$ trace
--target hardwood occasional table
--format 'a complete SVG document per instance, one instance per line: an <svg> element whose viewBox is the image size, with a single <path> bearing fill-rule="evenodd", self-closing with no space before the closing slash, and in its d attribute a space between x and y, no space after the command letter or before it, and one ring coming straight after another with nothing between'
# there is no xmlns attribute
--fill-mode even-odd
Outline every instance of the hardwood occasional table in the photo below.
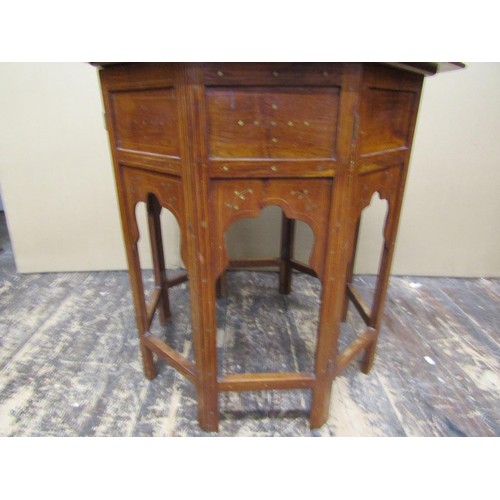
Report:
<svg viewBox="0 0 500 500"><path fill-rule="evenodd" d="M205 431L218 431L218 396L221 391L288 389L312 389L310 428L320 427L327 421L332 381L354 359L362 353L361 370L366 373L372 366L380 327L418 107L424 76L436 73L441 66L434 63L92 63L100 68L100 78L113 161L132 291L145 376L155 378L154 352L196 385L199 424ZM229 225L242 217L256 217L263 207L274 204L283 209L281 251L279 259L244 262L239 265L279 265L280 293L290 294L292 269L318 277L322 285L320 313L316 347L314 372L218 374L216 343L216 296L223 288L224 271L230 265L224 238ZM383 234L384 241L373 304L369 308L351 282L360 215L376 192L389 203ZM194 364L149 332L156 310L163 325L170 314L168 289L189 278L191 299ZM166 276L159 215L163 206L173 213L181 229L181 251L187 274L177 280L168 280ZM138 201L147 203L155 282L153 294L146 302L138 252L139 232L134 211ZM341 352L337 352L340 327L350 299L366 324L366 330ZM309 264L295 261L292 252L295 219L308 223L315 237Z"/></svg>

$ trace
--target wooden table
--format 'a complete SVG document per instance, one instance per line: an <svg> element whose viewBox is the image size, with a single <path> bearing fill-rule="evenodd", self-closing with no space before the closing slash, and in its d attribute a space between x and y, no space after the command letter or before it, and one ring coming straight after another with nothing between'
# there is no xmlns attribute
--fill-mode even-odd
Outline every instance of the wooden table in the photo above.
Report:
<svg viewBox="0 0 500 500"><path fill-rule="evenodd" d="M155 378L155 353L196 385L199 425L207 431L218 431L218 396L221 391L312 389L310 426L317 429L327 421L332 381L356 357L362 353L361 369L367 373L372 365L379 333L421 90L424 76L433 74L440 68L434 63L143 63L121 64L95 63L99 68L132 290L145 375L150 379ZM224 273L229 263L224 237L229 226L238 219L256 216L267 205L278 205L283 211L280 258L238 263L255 266L279 265L280 293L290 294L293 269L318 277L322 283L321 302L314 373L280 373L218 374L216 343L216 293L223 293ZM384 241L373 304L367 306L351 283L359 220L375 192L389 203L383 234ZM190 278L194 364L149 332L156 310L162 324L170 316L168 289ZM181 251L187 274L171 282L166 276L159 215L163 206L175 215L181 230ZM151 298L145 300L137 243L140 236L134 211L138 202L146 202L156 283ZM350 299L366 324L366 330L343 351L337 352L339 332ZM295 219L308 223L315 237L309 263L296 262L292 254Z"/></svg>

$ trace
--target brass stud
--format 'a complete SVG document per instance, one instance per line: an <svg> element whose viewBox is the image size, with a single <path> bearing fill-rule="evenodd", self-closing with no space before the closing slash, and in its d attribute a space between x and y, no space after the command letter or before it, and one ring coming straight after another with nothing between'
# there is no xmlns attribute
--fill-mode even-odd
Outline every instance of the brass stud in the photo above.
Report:
<svg viewBox="0 0 500 500"><path fill-rule="evenodd" d="M222 166L222 170L227 172L228 170L229 172L229 167L227 165L223 165L225 166Z"/></svg>
<svg viewBox="0 0 500 500"><path fill-rule="evenodd" d="M275 121L271 121L271 125L274 126L276 126L276 122Z"/></svg>
<svg viewBox="0 0 500 500"><path fill-rule="evenodd" d="M288 121L287 123L289 127L290 125L290 127L294 125L292 121Z"/></svg>
<svg viewBox="0 0 500 500"><path fill-rule="evenodd" d="M325 77L329 75L330 74L326 71L323 71L323 76L325 76Z"/></svg>
<svg viewBox="0 0 500 500"><path fill-rule="evenodd" d="M304 121L304 125L307 126L311 125L310 124L308 121Z"/></svg>
<svg viewBox="0 0 500 500"><path fill-rule="evenodd" d="M279 76L279 72L277 71L273 71L272 75L273 73L273 77L274 75L275 77Z"/></svg>
<svg viewBox="0 0 500 500"><path fill-rule="evenodd" d="M259 121L257 120L255 120L254 123L255 126L258 126L259 125Z"/></svg>
<svg viewBox="0 0 500 500"><path fill-rule="evenodd" d="M278 170L278 167L274 165L270 167L271 170L275 172Z"/></svg>
<svg viewBox="0 0 500 500"><path fill-rule="evenodd" d="M278 141L278 139L274 137L270 140L274 143L277 143Z"/></svg>
<svg viewBox="0 0 500 500"><path fill-rule="evenodd" d="M224 73L223 72L219 70L218 72L217 70L217 75L220 77L224 76Z"/></svg>
<svg viewBox="0 0 500 500"><path fill-rule="evenodd" d="M239 126L244 126L244 121L240 120L237 121L239 122L237 122Z"/></svg>
<svg viewBox="0 0 500 500"><path fill-rule="evenodd" d="M279 109L278 108L277 104L273 103L272 105L272 109L275 110Z"/></svg>

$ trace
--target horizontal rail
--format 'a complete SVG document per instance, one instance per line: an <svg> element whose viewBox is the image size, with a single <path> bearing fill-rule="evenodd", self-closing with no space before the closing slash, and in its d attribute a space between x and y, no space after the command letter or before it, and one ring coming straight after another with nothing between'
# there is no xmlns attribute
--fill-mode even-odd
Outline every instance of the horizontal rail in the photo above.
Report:
<svg viewBox="0 0 500 500"><path fill-rule="evenodd" d="M147 334L141 337L142 343L167 362L171 366L177 370L193 383L196 383L196 372L195 365L189 360L172 349L159 339L149 334Z"/></svg>
<svg viewBox="0 0 500 500"><path fill-rule="evenodd" d="M315 382L315 378L312 374L297 372L291 372L287 373L258 373L236 374L229 374L219 379L218 384L219 391L253 391L279 389L299 389L312 388Z"/></svg>
<svg viewBox="0 0 500 500"><path fill-rule="evenodd" d="M292 268L301 272L317 278L317 274L313 269L306 265L297 261L291 259L290 264Z"/></svg>
<svg viewBox="0 0 500 500"><path fill-rule="evenodd" d="M168 278L165 282L166 286L169 288L173 287L184 282L188 281L188 277L187 273L185 273L175 278L168 280Z"/></svg>
<svg viewBox="0 0 500 500"><path fill-rule="evenodd" d="M340 374L360 352L370 344L376 339L376 332L373 328L369 328L361 334L347 347L343 350L337 358L336 376Z"/></svg>
<svg viewBox="0 0 500 500"><path fill-rule="evenodd" d="M162 291L161 287L155 286L150 299L146 305L146 318L147 322L146 329L148 331L151 326L157 306L161 297Z"/></svg>
<svg viewBox="0 0 500 500"><path fill-rule="evenodd" d="M279 265L279 259L273 259L258 259L236 260L231 260L229 264L229 268L235 268L268 267L273 267Z"/></svg>
<svg viewBox="0 0 500 500"><path fill-rule="evenodd" d="M347 284L347 293L349 297L363 319L367 326L370 326L371 322L371 310L365 302L359 293L356 289L352 284Z"/></svg>

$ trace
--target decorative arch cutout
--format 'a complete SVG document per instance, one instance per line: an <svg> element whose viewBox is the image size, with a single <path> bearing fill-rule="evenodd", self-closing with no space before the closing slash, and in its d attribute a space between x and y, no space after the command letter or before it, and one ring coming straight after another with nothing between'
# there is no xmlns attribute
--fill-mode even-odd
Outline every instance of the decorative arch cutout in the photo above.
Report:
<svg viewBox="0 0 500 500"><path fill-rule="evenodd" d="M172 176L159 175L153 172L142 172L139 174L132 169L123 168L123 179L125 187L127 210L129 213L129 229L131 240L137 244L140 236L136 218L132 216L136 213L136 204L143 201L146 205L148 210L156 210L159 214L164 209L168 210L176 219L179 230L181 244L180 247L181 259L187 265L187 252L184 202L182 185L180 179ZM168 216L162 215L163 219Z"/></svg>
<svg viewBox="0 0 500 500"><path fill-rule="evenodd" d="M225 242L225 235L227 230L232 223L243 218L253 218L258 217L262 209L268 206L275 205L282 209L287 218L303 221L310 226L314 236L314 243L310 258L309 265L321 279L323 272L324 256L329 210L328 202L333 180L329 179L284 179L279 182L268 183L263 180L244 180L220 181L212 183L213 207L214 212L213 223L212 243L214 250L214 264L215 276L219 276L229 264L229 258Z"/></svg>
<svg viewBox="0 0 500 500"><path fill-rule="evenodd" d="M158 206L161 230L162 245L164 249L164 263L167 268L185 268L181 250L181 231L179 223L173 212L163 206ZM137 237L137 244L141 262L142 269L152 269L153 264L152 255L151 240L149 235L150 227L148 227L148 210L155 206L157 202L155 195L150 194L146 202L142 201L137 202L135 206L135 214Z"/></svg>
<svg viewBox="0 0 500 500"><path fill-rule="evenodd" d="M141 305L144 309L144 329L151 343L162 353L177 353L192 373L193 354L192 349L192 340L186 336L190 323L190 308L183 305L190 303L190 288L183 283L187 281L187 275L184 271L170 269L168 264L173 263L173 267L178 267L179 260L180 228L175 215L169 210L161 205L155 194L148 193L145 201L136 201L133 217L137 238L135 246L136 264L135 274L136 288L140 294ZM174 261L168 258L173 254Z"/></svg>
<svg viewBox="0 0 500 500"><path fill-rule="evenodd" d="M372 195L369 202L359 216L358 222L359 226L357 247L356 252L356 258L354 266L354 272L364 274L376 274L379 269L381 254L386 238L386 230L389 211L389 202L380 195L379 191L375 191Z"/></svg>
<svg viewBox="0 0 500 500"><path fill-rule="evenodd" d="M266 206L254 217L249 217L241 218L230 224L225 233L225 245L231 260L241 260L250 258L261 259L271 256L279 255L280 233L280 227L282 214L282 210L277 206Z"/></svg>
<svg viewBox="0 0 500 500"><path fill-rule="evenodd" d="M283 238L283 230L291 221L284 216L282 209L275 205L267 205L258 211L256 217L239 219L230 225L226 234L226 240L235 239L240 242L244 239L243 245L262 236L260 222L266 221L268 233L272 240L272 245L266 248L268 254L252 255L245 253L233 255L230 240L227 245L231 256L232 272L228 273L228 293L224 295L225 299L217 303L216 315L217 321L218 373L223 378L248 373L313 373L317 339L316 333L319 322L319 303L317 299L321 291L321 282L301 273L294 274L293 295L283 289L281 264L277 274L266 272L233 272L252 263L245 259L257 257L254 268L273 266L273 259L269 259L269 255L283 255L283 246L280 253L280 242L291 245L294 238ZM304 324L308 325L307 334L297 334ZM301 407L302 394L294 402L295 407ZM284 317L284 310L293 310L293 314ZM284 262L280 259L274 259L274 265ZM311 240L308 250L312 250L313 245ZM309 235L313 236L312 229L308 229Z"/></svg>
<svg viewBox="0 0 500 500"><path fill-rule="evenodd" d="M396 219L395 215L398 208L399 187L402 179L402 170L401 165L395 165L390 167L363 174L356 180L356 229L353 242L350 261L348 265L346 280L347 286L347 293L367 326L373 326L380 316L381 298L384 292L381 286L382 282L379 276L388 274L390 256L394 239ZM343 316L345 321L347 314L349 301L346 296ZM354 272L365 275L354 278ZM366 262L364 268L359 265L362 261Z"/></svg>

